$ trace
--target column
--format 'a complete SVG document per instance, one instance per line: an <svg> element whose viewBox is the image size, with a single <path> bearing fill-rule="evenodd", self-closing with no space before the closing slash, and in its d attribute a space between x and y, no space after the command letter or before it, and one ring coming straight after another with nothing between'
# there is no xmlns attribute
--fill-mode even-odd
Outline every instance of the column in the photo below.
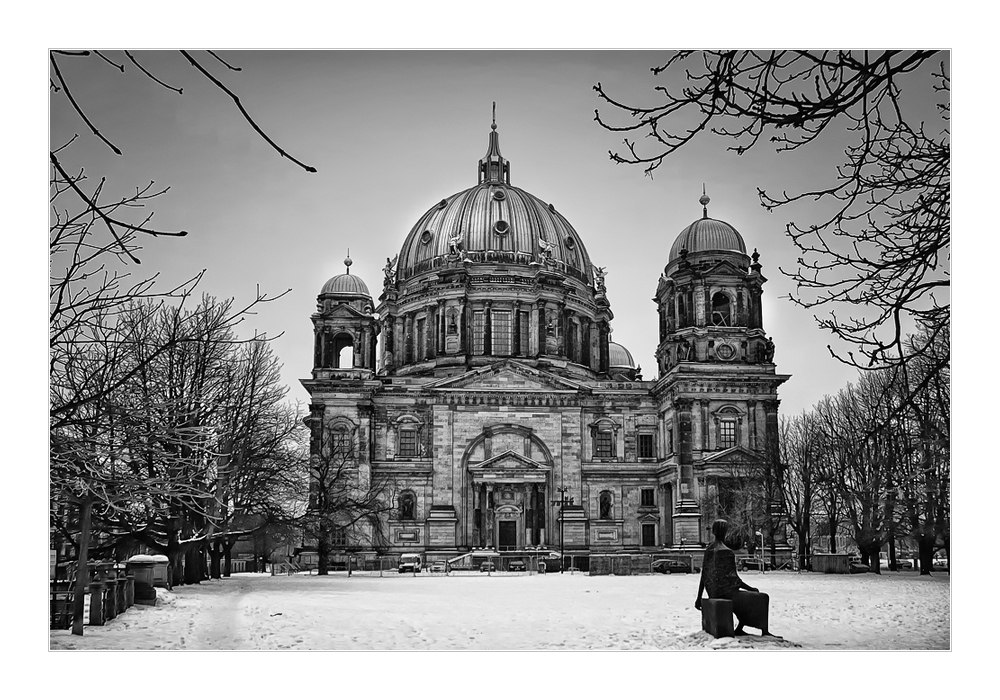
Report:
<svg viewBox="0 0 1000 700"><path fill-rule="evenodd" d="M699 507L694 493L693 454L695 433L694 422L693 399L679 398L674 400L675 417L678 424L677 458L679 469L679 490L674 518L674 543L684 539L686 543L693 544L701 542Z"/></svg>
<svg viewBox="0 0 1000 700"><path fill-rule="evenodd" d="M483 354L487 356L492 355L492 320L491 316L492 312L492 302L488 299L484 304L484 325L483 334L484 338L483 343L484 350Z"/></svg>
<svg viewBox="0 0 1000 700"><path fill-rule="evenodd" d="M599 351L600 355L598 371L603 374L607 373L609 369L609 337L610 329L609 324L605 321L601 321L599 325Z"/></svg>
<svg viewBox="0 0 1000 700"><path fill-rule="evenodd" d="M396 366L404 365L406 361L405 356L406 339L405 334L405 317L401 315L394 318L395 329L393 333L393 342L395 362Z"/></svg>
<svg viewBox="0 0 1000 700"><path fill-rule="evenodd" d="M493 498L494 484L488 483L486 486L486 506L484 510L486 538L486 546L496 548L496 543L494 537L494 515Z"/></svg>
<svg viewBox="0 0 1000 700"><path fill-rule="evenodd" d="M436 351L438 355L442 355L446 353L446 340L447 312L445 300L439 300L437 307L437 320L436 347Z"/></svg>
<svg viewBox="0 0 1000 700"><path fill-rule="evenodd" d="M511 343L512 341L511 355L515 357L520 356L521 334L520 314L521 302L517 301L513 302L512 316Z"/></svg>
<svg viewBox="0 0 1000 700"><path fill-rule="evenodd" d="M544 300L539 300L536 305L537 309L537 324L536 328L537 336L537 347L535 355L536 357L545 353L547 333L546 328L546 312Z"/></svg>
<svg viewBox="0 0 1000 700"><path fill-rule="evenodd" d="M541 545L547 545L547 520L550 506L547 499L546 488L546 484L538 484L538 495L539 513L537 520L539 527L538 543Z"/></svg>

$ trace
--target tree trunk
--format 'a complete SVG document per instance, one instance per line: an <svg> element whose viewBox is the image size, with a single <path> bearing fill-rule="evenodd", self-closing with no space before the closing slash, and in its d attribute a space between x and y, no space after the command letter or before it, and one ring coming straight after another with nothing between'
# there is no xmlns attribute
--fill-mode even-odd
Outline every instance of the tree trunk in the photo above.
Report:
<svg viewBox="0 0 1000 700"><path fill-rule="evenodd" d="M327 575L329 571L329 558L330 550L329 539L327 531L328 529L325 523L321 523L319 530L319 535L317 539L318 571L318 575Z"/></svg>
<svg viewBox="0 0 1000 700"><path fill-rule="evenodd" d="M87 563L89 552L89 546L91 523L92 502L89 498L82 503L80 508L81 522L81 531L78 549L79 556L74 589L72 635L83 636L84 616L84 597L88 581L88 572Z"/></svg>
<svg viewBox="0 0 1000 700"><path fill-rule="evenodd" d="M234 543L229 538L225 538L223 545L224 562L223 575L225 577L230 577L232 574L232 558L231 554Z"/></svg>
<svg viewBox="0 0 1000 700"><path fill-rule="evenodd" d="M188 545L184 554L184 577L183 582L186 584L195 584L200 583L200 568L198 563L199 555L199 548L194 546Z"/></svg>
<svg viewBox="0 0 1000 700"><path fill-rule="evenodd" d="M222 549L220 540L216 540L209 549L210 557L210 577L213 579L220 579L222 575L221 570Z"/></svg>
<svg viewBox="0 0 1000 700"><path fill-rule="evenodd" d="M918 551L920 571L920 575L931 575L932 570L933 550L933 540L922 535L917 537Z"/></svg>

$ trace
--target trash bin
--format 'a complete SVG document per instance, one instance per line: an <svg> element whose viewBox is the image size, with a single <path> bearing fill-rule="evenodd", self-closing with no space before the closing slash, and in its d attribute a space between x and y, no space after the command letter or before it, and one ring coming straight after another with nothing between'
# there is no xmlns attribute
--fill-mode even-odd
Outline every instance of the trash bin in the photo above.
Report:
<svg viewBox="0 0 1000 700"><path fill-rule="evenodd" d="M165 555L153 555L152 560L153 564L152 583L153 587L170 588L169 573L169 558Z"/></svg>
<svg viewBox="0 0 1000 700"><path fill-rule="evenodd" d="M127 571L134 575L134 589L135 603L142 605L155 605L156 593L154 586L154 557L147 555L135 555L126 561Z"/></svg>

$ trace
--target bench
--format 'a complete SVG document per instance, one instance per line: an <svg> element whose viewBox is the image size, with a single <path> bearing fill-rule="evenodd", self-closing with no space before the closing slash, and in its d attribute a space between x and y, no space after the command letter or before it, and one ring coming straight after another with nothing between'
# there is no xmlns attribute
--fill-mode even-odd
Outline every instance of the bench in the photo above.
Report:
<svg viewBox="0 0 1000 700"><path fill-rule="evenodd" d="M707 598L702 600L702 629L713 636L717 638L734 636L733 617L733 605L731 600Z"/></svg>

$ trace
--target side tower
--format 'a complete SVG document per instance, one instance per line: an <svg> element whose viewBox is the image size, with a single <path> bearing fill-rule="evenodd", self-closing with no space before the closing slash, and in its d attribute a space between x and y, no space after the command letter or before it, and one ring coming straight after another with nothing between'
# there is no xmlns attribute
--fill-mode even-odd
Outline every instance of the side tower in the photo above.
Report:
<svg viewBox="0 0 1000 700"><path fill-rule="evenodd" d="M708 217L709 196L702 194L703 216L684 229L675 239L655 296L659 318L659 343L656 353L659 377L655 391L667 440L668 464L663 477L673 482L673 543L692 547L712 540L708 530L714 517L728 517L747 541L760 529L773 541L782 541L775 507L780 466L777 459L778 415L777 389L789 376L775 374L773 342L764 334L761 308L763 278L757 252L748 257L743 238L731 224Z"/></svg>
<svg viewBox="0 0 1000 700"><path fill-rule="evenodd" d="M345 258L346 271L326 282L317 298L317 310L311 317L314 328L314 359L311 379L301 381L310 396L310 414L305 420L310 429L310 508L315 514L315 526L305 537L327 553L349 546L365 549L374 546L374 535L366 518L358 518L352 504L366 501L373 488L371 462L371 437L373 429L373 396L380 384L375 378L376 348L379 326L371 296L364 281L350 273L351 258Z"/></svg>

